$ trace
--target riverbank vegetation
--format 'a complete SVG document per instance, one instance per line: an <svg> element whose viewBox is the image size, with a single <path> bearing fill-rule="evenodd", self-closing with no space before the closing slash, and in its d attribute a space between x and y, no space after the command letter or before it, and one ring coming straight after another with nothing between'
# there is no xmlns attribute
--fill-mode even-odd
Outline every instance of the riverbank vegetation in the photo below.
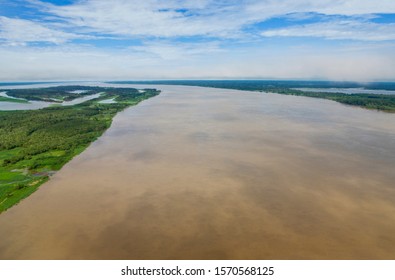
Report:
<svg viewBox="0 0 395 280"><path fill-rule="evenodd" d="M350 94L334 92L321 92L305 91L293 89L283 88L275 88L273 89L267 89L267 91L280 94L291 95L304 96L316 98L321 98L330 100L349 105L352 105L366 108L395 113L395 95L377 94Z"/></svg>
<svg viewBox="0 0 395 280"><path fill-rule="evenodd" d="M8 102L23 103L28 103L28 101L27 100L12 98L0 96L0 102Z"/></svg>
<svg viewBox="0 0 395 280"><path fill-rule="evenodd" d="M0 213L9 208L31 194L55 172L75 156L80 153L92 142L102 135L105 130L110 127L113 117L128 106L136 105L141 101L159 94L158 90L148 89L141 91L129 88L73 87L72 91L79 90L83 94L87 92L91 94L102 92L101 97L73 106L60 106L50 107L38 110L10 111L0 111ZM28 89L23 90L23 98L38 100L35 95L43 90L43 94L37 95L45 99L59 98L66 99L77 98L68 94L69 88L60 90L52 88L47 89L33 89L30 94ZM99 103L101 100L113 99L116 103ZM12 94L16 96L21 97L21 94Z"/></svg>

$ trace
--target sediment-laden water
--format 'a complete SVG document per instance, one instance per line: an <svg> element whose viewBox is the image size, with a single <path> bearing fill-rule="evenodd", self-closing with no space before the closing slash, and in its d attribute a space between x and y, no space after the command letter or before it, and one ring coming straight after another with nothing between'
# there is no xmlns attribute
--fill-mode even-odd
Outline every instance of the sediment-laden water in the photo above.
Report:
<svg viewBox="0 0 395 280"><path fill-rule="evenodd" d="M55 175L34 194L0 216L0 259L395 259L395 115L342 105L331 101L304 97L193 87L171 86L156 86L163 90L161 94L117 115L111 128L98 140Z"/></svg>

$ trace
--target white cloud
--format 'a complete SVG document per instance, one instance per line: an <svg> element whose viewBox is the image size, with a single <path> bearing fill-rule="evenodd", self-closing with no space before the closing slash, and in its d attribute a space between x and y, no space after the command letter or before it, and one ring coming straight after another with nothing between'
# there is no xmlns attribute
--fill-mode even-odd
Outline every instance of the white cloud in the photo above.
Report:
<svg viewBox="0 0 395 280"><path fill-rule="evenodd" d="M160 1L156 0L138 1L134 1L116 0L112 1L96 0L97 1L88 0L78 2L72 5L60 6L34 1L38 5L47 12L61 18L72 26L82 28L87 32L97 32L106 34L126 36L144 36L165 37L201 35L206 36L222 36L226 34L228 36L240 27L239 20L224 20L224 18L219 18L217 12L222 8L215 5L219 10L208 10L213 6L207 1Z"/></svg>
<svg viewBox="0 0 395 280"><path fill-rule="evenodd" d="M137 37L155 37L166 38L182 36L241 37L244 27L257 22L264 21L273 17L292 14L294 18L297 14L316 13L335 15L355 15L381 13L395 13L395 0L385 0L376 1L368 0L323 0L319 1L307 0L243 0L239 1L233 0L226 1L204 0L187 1L175 0L114 0L110 1L104 0L83 0L70 5L58 6L36 0L29 0L48 13L57 17L70 27L86 33L94 32L116 36ZM344 32L346 27L351 27L350 32L354 32L355 28L350 25L343 25Z"/></svg>
<svg viewBox="0 0 395 280"><path fill-rule="evenodd" d="M385 13L395 13L395 1L391 0L381 0L377 1L367 0L331 0L327 1L308 1L311 2L323 2L322 6L316 11L326 14L354 15L368 14Z"/></svg>
<svg viewBox="0 0 395 280"><path fill-rule="evenodd" d="M184 1L180 0L111 0L79 0L70 5L58 6L36 0L27 0L45 14L45 18L36 17L34 21L12 18L0 17L0 61L8 67L0 69L0 80L63 79L114 79L241 78L245 77L266 78L306 78L319 77L331 79L352 80L394 79L395 75L395 57L392 46L383 46L395 38L394 23L383 24L373 23L370 18L376 13L395 13L395 1L345 0L239 0L218 1L210 0ZM293 44L276 45L276 40L264 40L258 36L262 31L253 28L248 32L243 28L276 16L286 16L294 20L292 27L263 31L262 36L298 36L321 37L331 39L355 39L352 43L348 41L326 47L322 42L304 46ZM74 45L77 38L90 38L89 35L98 38L110 37L120 40L121 45L108 40L101 47L93 41L86 41L87 45ZM309 17L313 13L320 14L323 21L302 26L296 25L299 21ZM48 42L52 47L44 47L34 42ZM139 46L126 46L130 42ZM252 44L242 43L249 40ZM328 15L346 15L351 17Z"/></svg>
<svg viewBox="0 0 395 280"><path fill-rule="evenodd" d="M27 20L21 19L16 19L0 16L0 40L4 40L6 44L11 45L23 45L29 42L46 42L56 44L61 44L76 38L82 38L86 37L57 30L51 29L47 27L42 24Z"/></svg>
<svg viewBox="0 0 395 280"><path fill-rule="evenodd" d="M156 41L152 42L147 42L141 46L134 46L129 48L131 51L145 54L154 58L159 58L165 60L189 60L198 56L204 55L203 56L214 53L218 53L223 51L219 43L219 42L190 43L172 43L168 41Z"/></svg>
<svg viewBox="0 0 395 280"><path fill-rule="evenodd" d="M346 15L350 16L355 15L385 13L395 13L395 1L391 0L382 0L378 1L366 0L319 0L321 1L313 0L257 0L255 1L247 1L246 9L252 14L261 14L265 17L269 17L291 13L314 12L329 15Z"/></svg>
<svg viewBox="0 0 395 280"><path fill-rule="evenodd" d="M328 39L339 39L367 41L374 41L395 40L395 24L385 24L385 25L369 22L364 22L353 20L340 20L338 21L322 22L298 26L268 30L261 33L262 36L273 37L273 36L292 37L320 37Z"/></svg>
<svg viewBox="0 0 395 280"><path fill-rule="evenodd" d="M82 0L69 5L59 6L37 0L27 0L32 4L48 14L52 21L50 26L44 22L35 22L19 19L1 18L0 25L2 38L15 44L27 42L43 41L60 44L82 36L78 34L100 34L100 36L110 35L122 38L148 37L167 38L183 36L200 36L234 38L241 38L248 35L243 32L243 27L274 17L287 15L293 18L311 13L347 15L383 13L395 12L395 1L389 0L374 1L368 0L324 0L320 1L306 0L232 0L226 1L204 0L185 1L179 0L147 0L143 1L135 0ZM369 28L371 33L375 32L374 28L380 26L379 24L367 26L339 23L337 30L328 30L328 32L345 33L353 33L358 32L357 27ZM308 33L317 34L315 28L328 27L327 25L310 25L302 28ZM285 36L286 30L278 30L282 32L272 32L264 33L265 36ZM68 30L74 30L74 34L62 31L62 27ZM381 30L376 28L377 32L386 31L391 27ZM299 30L292 30L295 34ZM306 27L312 27L311 31Z"/></svg>
<svg viewBox="0 0 395 280"><path fill-rule="evenodd" d="M217 43L197 44L187 44L173 45L167 42L147 42L144 47L136 47L114 50L105 50L95 47L76 45L44 47L19 46L11 48L7 47L0 47L0 61L8 67L0 68L0 80L56 80L71 79L75 80L86 79L90 80L105 79L142 79L150 77L157 78L184 77L190 74L182 71L186 65L195 67L209 55L211 59L218 52ZM199 69L205 66L196 67L195 73L202 73Z"/></svg>
<svg viewBox="0 0 395 280"><path fill-rule="evenodd" d="M0 47L0 61L8 67L0 67L0 74L1 80L37 80L88 79L115 78L120 75L127 76L129 72L145 67L152 67L156 62L152 59L123 52L107 52L94 48L68 45L67 47L58 46L42 48L21 46L12 48Z"/></svg>
<svg viewBox="0 0 395 280"><path fill-rule="evenodd" d="M368 43L368 48L348 47L330 47L323 49L316 49L308 46L288 49L286 53L282 50L264 46L253 46L243 51L229 50L220 52L189 54L185 58L173 57L173 50L168 54L163 50L158 51L154 48L167 44L154 42L146 53L134 50L112 51L107 51L92 47L71 46L67 47L58 46L43 48L21 47L11 48L0 48L0 61L8 67L0 68L0 76L2 80L82 80L139 79L224 78L280 78L289 79L300 78L304 79L317 78L340 80L348 80L369 81L382 79L391 80L395 75L395 56L393 52L394 46L390 44L383 47ZM195 53L199 51L185 47L182 51Z"/></svg>

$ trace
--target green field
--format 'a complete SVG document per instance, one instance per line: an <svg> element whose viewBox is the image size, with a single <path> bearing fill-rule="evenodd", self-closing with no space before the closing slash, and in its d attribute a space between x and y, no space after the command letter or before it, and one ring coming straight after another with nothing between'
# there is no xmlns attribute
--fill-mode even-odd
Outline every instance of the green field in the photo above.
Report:
<svg viewBox="0 0 395 280"><path fill-rule="evenodd" d="M0 213L14 205L32 193L54 173L75 156L80 153L103 133L111 124L113 117L119 112L130 106L137 104L141 101L159 94L156 90L148 89L142 92L135 89L119 88L100 88L101 97L73 106L58 106L37 110L11 111L0 111ZM100 104L99 101L114 98L117 103ZM100 89L95 88L91 90L91 94ZM49 94L43 98L52 98ZM81 87L72 87L76 90Z"/></svg>

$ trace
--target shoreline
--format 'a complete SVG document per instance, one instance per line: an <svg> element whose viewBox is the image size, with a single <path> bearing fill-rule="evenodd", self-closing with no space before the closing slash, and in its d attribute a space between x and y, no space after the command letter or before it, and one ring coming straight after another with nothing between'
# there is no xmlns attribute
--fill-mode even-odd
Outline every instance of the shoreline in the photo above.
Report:
<svg viewBox="0 0 395 280"><path fill-rule="evenodd" d="M43 109L14 111L0 111L0 119L4 123L0 128L0 149L3 153L0 157L0 214L15 205L38 189L41 185L49 180L52 173L59 170L72 159L81 153L100 137L111 126L113 118L120 112L127 108L135 105L144 100L159 94L157 90L147 89L140 93L135 89L123 89L107 88L105 93L96 98L76 105L68 106L48 107ZM99 102L111 98L117 103L101 103Z"/></svg>

